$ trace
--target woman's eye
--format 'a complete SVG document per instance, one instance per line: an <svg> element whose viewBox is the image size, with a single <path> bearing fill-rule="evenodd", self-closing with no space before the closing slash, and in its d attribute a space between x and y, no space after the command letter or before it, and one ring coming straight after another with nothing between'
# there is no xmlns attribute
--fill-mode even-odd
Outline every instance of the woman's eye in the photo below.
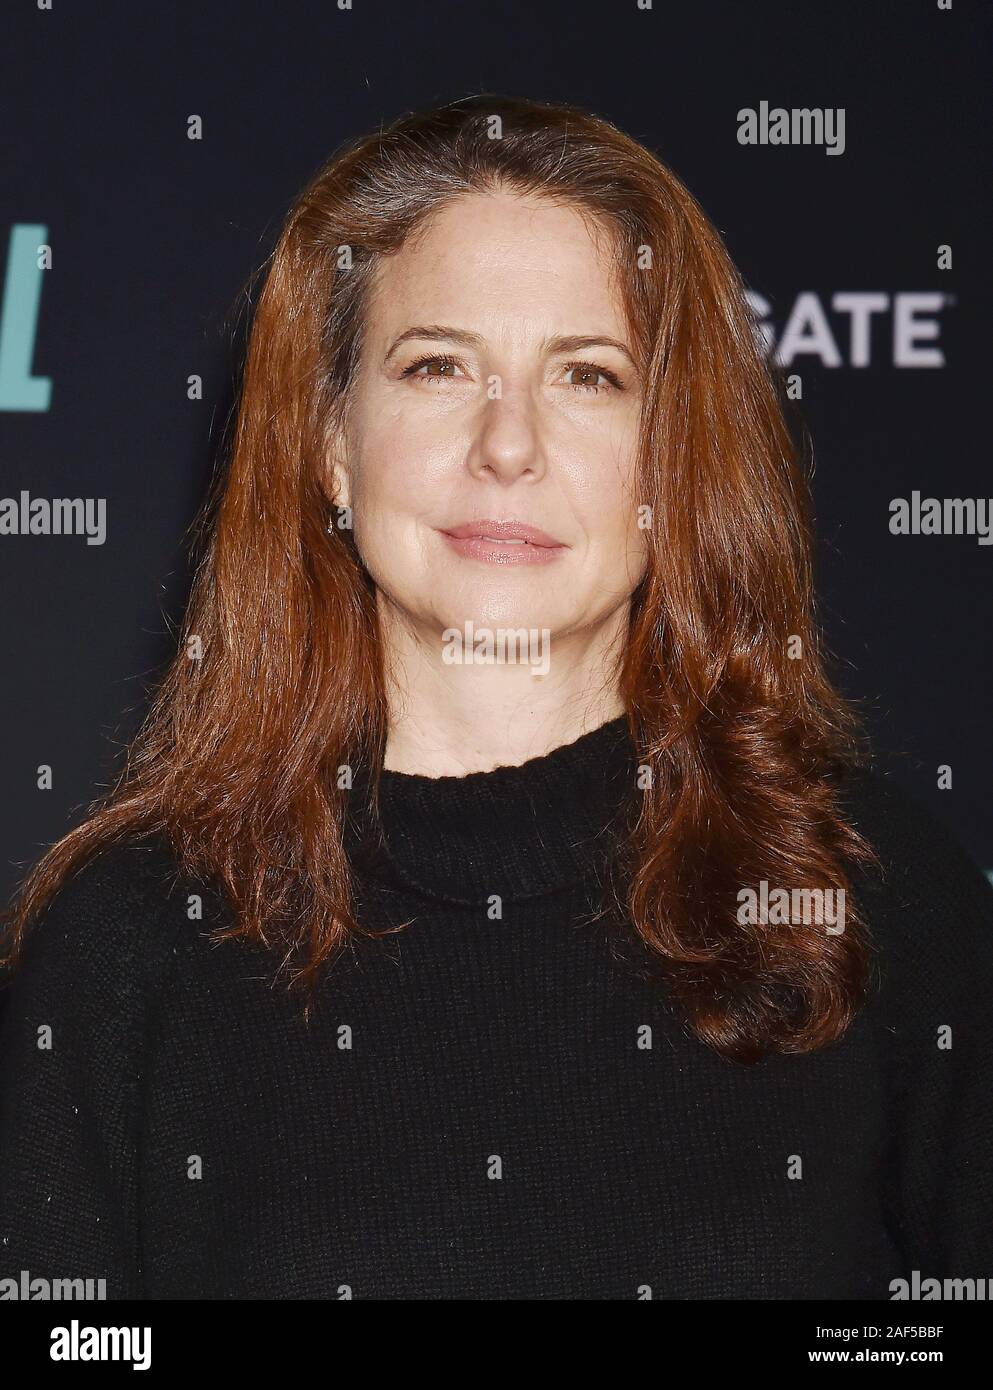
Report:
<svg viewBox="0 0 993 1390"><path fill-rule="evenodd" d="M576 379L567 383L576 389L595 393L603 389L622 389L620 381L615 374L594 364L580 362L567 365L567 373L570 378L575 375ZM604 379L598 382L598 378Z"/></svg>
<svg viewBox="0 0 993 1390"><path fill-rule="evenodd" d="M456 372L459 364L455 359L447 357L427 357L412 364L403 373L404 377L418 376L424 379L457 379Z"/></svg>

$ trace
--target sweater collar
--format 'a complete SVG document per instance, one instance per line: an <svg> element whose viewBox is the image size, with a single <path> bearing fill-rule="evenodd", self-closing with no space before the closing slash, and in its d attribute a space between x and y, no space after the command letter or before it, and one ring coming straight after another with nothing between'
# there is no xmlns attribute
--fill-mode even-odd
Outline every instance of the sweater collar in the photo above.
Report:
<svg viewBox="0 0 993 1390"><path fill-rule="evenodd" d="M345 843L352 865L360 874L401 889L412 889L437 900L476 904L497 893L505 901L544 895L601 873L623 814L634 802L636 760L624 714L569 743L521 764L458 776L431 777L379 769L379 830L371 812L369 772L359 766L349 798L349 817Z"/></svg>

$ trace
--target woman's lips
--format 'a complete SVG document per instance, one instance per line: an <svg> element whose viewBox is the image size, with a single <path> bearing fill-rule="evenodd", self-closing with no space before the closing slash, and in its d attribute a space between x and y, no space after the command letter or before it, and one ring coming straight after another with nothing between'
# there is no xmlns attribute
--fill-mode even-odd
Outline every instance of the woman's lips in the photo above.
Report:
<svg viewBox="0 0 993 1390"><path fill-rule="evenodd" d="M552 562L568 549L546 533L524 523L485 520L463 524L440 532L451 547L464 557L498 565L523 565L546 564Z"/></svg>
<svg viewBox="0 0 993 1390"><path fill-rule="evenodd" d="M551 563L568 550L564 545L541 546L521 541L502 541L480 536L459 538L443 532L442 534L449 545L461 555L465 557L490 563L506 565L530 565Z"/></svg>

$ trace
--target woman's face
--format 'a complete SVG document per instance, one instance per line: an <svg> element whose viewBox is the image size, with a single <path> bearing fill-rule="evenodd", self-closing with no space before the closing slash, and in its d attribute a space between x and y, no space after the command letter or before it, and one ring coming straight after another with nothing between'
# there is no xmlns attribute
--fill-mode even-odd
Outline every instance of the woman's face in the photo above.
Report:
<svg viewBox="0 0 993 1390"><path fill-rule="evenodd" d="M355 542L383 603L420 638L437 643L444 628L540 629L554 639L592 637L628 601L646 565L645 533L638 526L634 483L641 396L628 326L596 245L579 213L539 200L503 193L466 196L436 215L397 255L382 262L367 314L362 359L352 391L346 436L336 444L336 500L352 507ZM448 531L478 521L522 522L559 544L553 548L451 539Z"/></svg>

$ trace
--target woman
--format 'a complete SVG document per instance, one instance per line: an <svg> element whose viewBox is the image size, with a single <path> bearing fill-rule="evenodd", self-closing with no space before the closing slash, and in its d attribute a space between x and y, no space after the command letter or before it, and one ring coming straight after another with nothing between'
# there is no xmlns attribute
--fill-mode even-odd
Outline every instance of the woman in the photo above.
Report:
<svg viewBox="0 0 993 1390"><path fill-rule="evenodd" d="M902 1277L980 1277L991 1273L991 892L965 854L869 768L856 717L829 683L812 615L808 495L732 264L701 208L655 157L606 122L575 110L484 95L405 119L334 156L289 212L255 314L235 435L179 649L116 789L29 874L9 919L12 987L2 1051L3 1276L104 1278L108 1297L478 1299L889 1298Z"/></svg>

